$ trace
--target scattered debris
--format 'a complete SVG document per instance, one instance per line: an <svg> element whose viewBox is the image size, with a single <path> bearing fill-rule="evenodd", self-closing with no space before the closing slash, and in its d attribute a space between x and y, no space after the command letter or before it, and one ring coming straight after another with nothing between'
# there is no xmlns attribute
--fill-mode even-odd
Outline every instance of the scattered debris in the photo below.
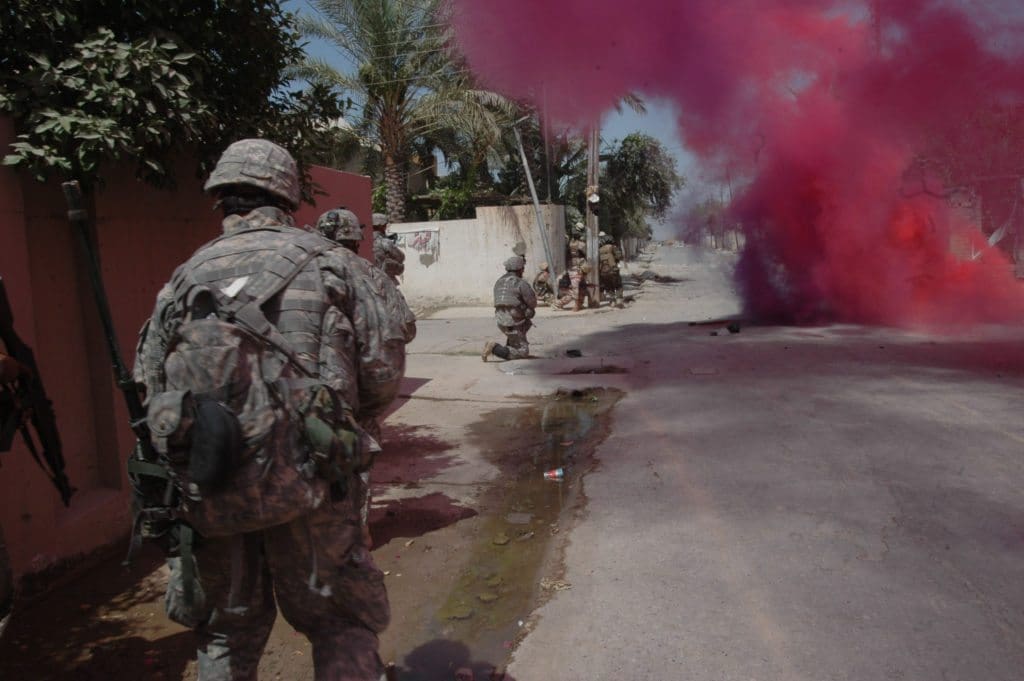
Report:
<svg viewBox="0 0 1024 681"><path fill-rule="evenodd" d="M405 547L410 547L415 541L415 539L411 539L407 541L404 544Z"/></svg>
<svg viewBox="0 0 1024 681"><path fill-rule="evenodd" d="M527 541L535 536L535 532L531 531L522 534L517 537L517 541Z"/></svg>
<svg viewBox="0 0 1024 681"><path fill-rule="evenodd" d="M533 514L521 512L513 512L506 515L505 518L506 522L519 525L528 524L533 520Z"/></svg>
<svg viewBox="0 0 1024 681"><path fill-rule="evenodd" d="M582 351L578 349L568 349L564 352L566 356L576 358L582 357Z"/></svg>
<svg viewBox="0 0 1024 681"><path fill-rule="evenodd" d="M483 603L487 604L492 603L498 600L499 596L495 593L491 592L484 592L477 594L477 599Z"/></svg>
<svg viewBox="0 0 1024 681"><path fill-rule="evenodd" d="M733 321L728 324L726 328L731 334L735 334L740 332L741 328L738 322Z"/></svg>
<svg viewBox="0 0 1024 681"><path fill-rule="evenodd" d="M708 334L711 336L717 336L719 335L718 331L712 331Z"/></svg>
<svg viewBox="0 0 1024 681"><path fill-rule="evenodd" d="M554 481L559 481L563 480L564 476L564 469L560 467L558 468L549 470L544 473L544 479Z"/></svg>
<svg viewBox="0 0 1024 681"><path fill-rule="evenodd" d="M503 532L496 535L492 541L493 545L502 546L507 545L510 541L508 535Z"/></svg>
<svg viewBox="0 0 1024 681"><path fill-rule="evenodd" d="M540 583L541 588L547 591L561 591L571 589L572 585L568 582L564 580L558 579L543 578Z"/></svg>

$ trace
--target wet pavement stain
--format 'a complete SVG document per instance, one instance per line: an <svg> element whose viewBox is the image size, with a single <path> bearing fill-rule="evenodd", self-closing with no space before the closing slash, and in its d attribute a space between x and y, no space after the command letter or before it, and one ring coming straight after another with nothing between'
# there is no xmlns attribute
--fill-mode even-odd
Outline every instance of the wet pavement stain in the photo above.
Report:
<svg viewBox="0 0 1024 681"><path fill-rule="evenodd" d="M470 429L470 441L483 446L502 474L483 491L478 502L475 538L460 557L460 571L447 593L434 594L434 603L420 612L428 617L426 637L434 637L433 645L418 649L397 672L400 681L434 681L439 678L451 678L451 657L425 660L431 649L438 655L452 655L451 644L476 661L477 678L486 678L491 668L502 669L530 625L529 616L550 594L572 587L562 579L560 558L566 535L560 531L570 522L569 511L578 505L582 476L596 464L592 453L609 432L611 409L624 393L612 389L594 388L581 390L561 390L526 407L505 408L488 413Z"/></svg>
<svg viewBox="0 0 1024 681"><path fill-rule="evenodd" d="M474 670L476 680L489 679L493 668L503 668L515 646L530 625L529 616L546 597L572 586L562 579L560 559L573 510L579 508L581 475L594 467L593 451L609 432L611 410L623 393L612 390L561 391L545 398L526 400L486 413L469 430L467 441L483 450L501 473L492 481L472 485L475 502L468 505L438 491L382 502L371 517L375 559L391 568L388 584L394 619L389 634L400 681L449 681L460 667ZM121 565L123 545L97 554L95 562L19 608L0 645L0 679L44 681L147 679L170 681L195 678L195 652L193 635L164 617L162 600L166 574L158 550L149 545L129 568ZM373 470L378 485L406 489L437 488L430 480L457 461L456 444L438 438L430 427L385 424L385 453ZM279 616L260 664L260 678L283 680L313 677L309 644ZM561 468L561 481L546 479L544 473Z"/></svg>

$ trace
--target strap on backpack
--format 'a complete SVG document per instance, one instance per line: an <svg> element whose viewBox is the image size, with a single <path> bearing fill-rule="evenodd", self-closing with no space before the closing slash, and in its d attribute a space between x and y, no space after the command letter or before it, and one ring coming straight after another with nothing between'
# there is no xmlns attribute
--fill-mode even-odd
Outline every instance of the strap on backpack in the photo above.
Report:
<svg viewBox="0 0 1024 681"><path fill-rule="evenodd" d="M267 318L262 307L271 299L285 289L313 259L334 245L317 234L303 232L290 239L267 258L263 258L259 264L234 269L229 273L250 278L234 298L216 294L217 307L222 319L239 323L251 332L281 351L294 366L307 376L312 376L299 361L291 345ZM206 284L195 276L194 266L182 269L179 281L174 282L175 298L182 303L190 299L192 291ZM220 270L203 279L217 280L224 278L226 271Z"/></svg>

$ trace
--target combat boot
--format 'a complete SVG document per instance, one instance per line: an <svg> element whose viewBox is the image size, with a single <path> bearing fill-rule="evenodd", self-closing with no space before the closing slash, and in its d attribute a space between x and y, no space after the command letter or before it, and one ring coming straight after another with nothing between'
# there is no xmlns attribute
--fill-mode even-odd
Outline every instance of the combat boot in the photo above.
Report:
<svg viewBox="0 0 1024 681"><path fill-rule="evenodd" d="M481 354L481 357L484 362L486 362L488 358L492 353L497 344L495 341L487 341Z"/></svg>

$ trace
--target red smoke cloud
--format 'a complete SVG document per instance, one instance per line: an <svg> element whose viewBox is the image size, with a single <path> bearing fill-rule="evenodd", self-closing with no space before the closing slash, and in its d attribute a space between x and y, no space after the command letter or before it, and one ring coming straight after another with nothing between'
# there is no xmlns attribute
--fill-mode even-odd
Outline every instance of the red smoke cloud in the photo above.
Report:
<svg viewBox="0 0 1024 681"><path fill-rule="evenodd" d="M886 324L939 326L983 321L1020 320L1024 314L1024 298L1006 257L944 199L935 196L943 172L960 180L982 174L1024 173L1024 144L1005 131L1024 127L1019 115L1024 89L1024 67L1018 38L1024 17L1014 3L924 0L833 1L825 0L557 0L453 0L457 42L485 84L512 96L543 101L550 118L589 124L629 91L675 100L680 108L680 135L707 166L748 178L730 209L747 234L747 247L737 273L750 313L779 320L838 320ZM1003 111L1002 126L977 134L967 123L994 107ZM942 163L922 164L920 158L942 158ZM957 239L961 245L955 257L949 245ZM1015 217L1024 224L1024 206Z"/></svg>

